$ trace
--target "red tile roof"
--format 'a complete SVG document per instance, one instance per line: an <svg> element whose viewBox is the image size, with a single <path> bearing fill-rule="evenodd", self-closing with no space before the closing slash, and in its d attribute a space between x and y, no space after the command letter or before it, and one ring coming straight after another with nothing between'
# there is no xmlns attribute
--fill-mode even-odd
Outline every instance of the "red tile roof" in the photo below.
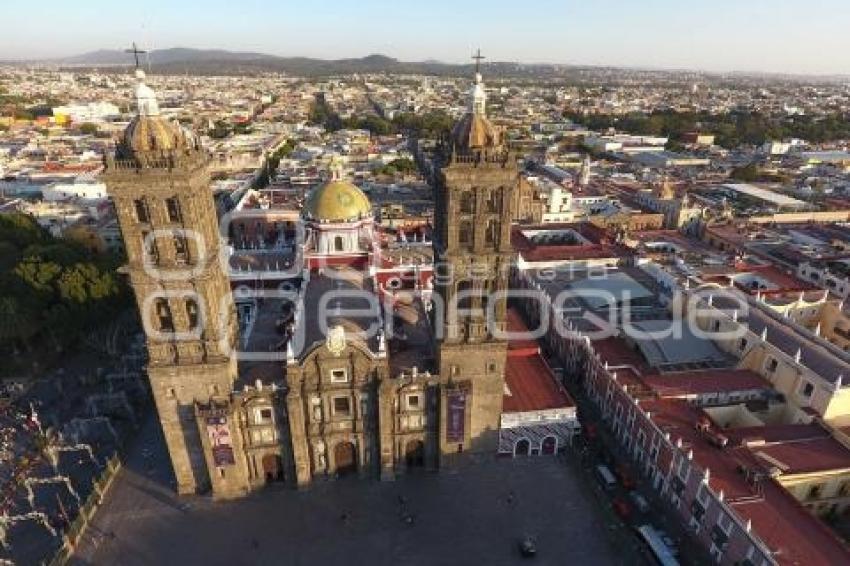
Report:
<svg viewBox="0 0 850 566"><path fill-rule="evenodd" d="M539 347L535 341L527 339L509 341L505 375L506 390L503 400L503 411L507 413L524 412L570 407L574 406L574 402L558 383L554 374L540 353ZM510 308L507 314L507 325L509 332L519 333L528 329L516 311Z"/></svg>
<svg viewBox="0 0 850 566"><path fill-rule="evenodd" d="M503 399L503 411L507 413L524 412L571 407L575 405L567 394L557 385L555 376L538 351L534 350L512 350L508 352L508 356L505 377L507 389Z"/></svg>
<svg viewBox="0 0 850 566"><path fill-rule="evenodd" d="M801 474L850 469L850 450L831 436L829 432L817 424L794 424L736 429L728 431L727 436L741 443L752 455L752 464L763 467L767 470L777 466L783 474Z"/></svg>
<svg viewBox="0 0 850 566"><path fill-rule="evenodd" d="M789 493L774 480L767 478L762 480L758 488L748 482L745 475L740 472L741 466L750 467L756 464L749 448L741 447L721 449L712 444L707 436L696 428L695 424L708 418L705 413L683 401L674 399L644 400L640 407L651 412L653 421L663 430L670 433L672 441L682 438L684 450L693 450L693 460L701 469L710 468L710 486L716 492L723 491L727 502L744 521L750 520L754 530L774 553L774 557L780 564L797 565L818 565L847 564L850 557L847 547L822 523L808 511Z"/></svg>
<svg viewBox="0 0 850 566"><path fill-rule="evenodd" d="M719 393L760 389L771 390L772 386L768 381L753 371L744 369L707 369L649 375L644 376L645 383L662 397L671 397L695 394Z"/></svg>

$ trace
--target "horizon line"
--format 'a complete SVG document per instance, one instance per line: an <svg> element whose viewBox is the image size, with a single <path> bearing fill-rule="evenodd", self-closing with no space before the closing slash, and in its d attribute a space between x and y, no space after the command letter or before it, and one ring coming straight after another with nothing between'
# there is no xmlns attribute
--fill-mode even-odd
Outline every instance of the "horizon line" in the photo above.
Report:
<svg viewBox="0 0 850 566"><path fill-rule="evenodd" d="M850 79L850 71L841 73L814 73L795 71L731 69L713 70L697 67L656 66L635 64L556 62L544 61L495 60L481 64L485 69L487 65L502 64L514 64L530 66L543 66L608 69L676 73L698 73L708 75L749 75L782 77ZM418 60L404 60L385 53L374 52L359 56L332 58L292 54L284 55L270 52L223 48L219 47L198 47L179 45L161 48L150 48L147 53L148 57L151 53L171 50L208 51L220 51L232 54L256 55L281 59L307 59L326 62L333 62L363 59L376 56L384 57L401 63L420 64L432 63L460 67L468 66L473 67L474 63L455 62L429 57ZM123 52L121 47L100 48L71 55L48 56L33 58L0 59L0 65L45 64L54 64L63 59L77 58L101 52ZM123 64L101 64L79 63L74 66L103 66L116 67Z"/></svg>

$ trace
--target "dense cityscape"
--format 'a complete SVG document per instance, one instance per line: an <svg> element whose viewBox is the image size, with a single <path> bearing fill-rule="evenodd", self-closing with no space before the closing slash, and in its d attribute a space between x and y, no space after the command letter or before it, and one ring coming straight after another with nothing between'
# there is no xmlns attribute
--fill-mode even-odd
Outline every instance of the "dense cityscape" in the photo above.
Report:
<svg viewBox="0 0 850 566"><path fill-rule="evenodd" d="M57 61L0 63L0 564L343 564L356 556L375 564L670 564L837 565L850 560L850 79L828 77L496 63L483 46L465 64L404 64L388 57L300 62L296 73L276 61L216 51L149 52L133 43L128 49Z"/></svg>

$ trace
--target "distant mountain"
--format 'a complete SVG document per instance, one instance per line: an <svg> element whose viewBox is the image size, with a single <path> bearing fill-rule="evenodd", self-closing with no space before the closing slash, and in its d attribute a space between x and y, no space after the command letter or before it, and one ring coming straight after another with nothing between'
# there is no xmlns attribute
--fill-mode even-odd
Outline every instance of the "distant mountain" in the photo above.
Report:
<svg viewBox="0 0 850 566"><path fill-rule="evenodd" d="M304 57L284 57L255 52L238 52L219 49L199 49L178 47L151 51L140 56L145 68L164 74L235 75L254 75L262 73L275 72L304 77L319 77L356 74L420 74L442 76L470 76L473 71L473 64L452 64L430 59L419 62L405 62L378 53L363 57L328 60ZM695 81L728 78L739 82L743 78L755 80L811 80L816 77L797 77L784 75L756 73L712 73L681 69L677 70L647 69L505 62L488 62L484 67L484 74L494 78L550 78L578 83L615 82L626 76L632 79ZM48 64L81 69L98 69L106 71L111 67L130 68L133 61L132 55L122 50L98 50L84 54L48 60L7 61L14 64ZM818 77L827 81L838 80L832 77Z"/></svg>
<svg viewBox="0 0 850 566"><path fill-rule="evenodd" d="M140 56L143 66L162 73L225 74L256 74L266 72L280 72L298 76L327 76L359 73L364 74L384 73L391 74L423 74L452 76L469 75L473 68L471 64L461 65L449 64L434 60L419 62L404 62L382 54L374 54L359 58L328 60L304 57L283 57L254 52L237 52L215 49L170 48L151 51ZM63 67L102 68L132 65L133 59L132 55L122 50L99 50L68 57L36 61L21 61L21 63L35 63L54 64ZM488 76L530 76L556 73L567 68L562 66L492 62L486 65Z"/></svg>
<svg viewBox="0 0 850 566"><path fill-rule="evenodd" d="M251 52L234 52L225 50L215 49L170 48L166 49L153 50L149 53L141 54L140 58L145 64L158 65L215 60L224 61L258 61L275 59L275 56ZM50 61L58 64L73 65L129 65L133 60L133 55L122 50L99 50L87 53Z"/></svg>

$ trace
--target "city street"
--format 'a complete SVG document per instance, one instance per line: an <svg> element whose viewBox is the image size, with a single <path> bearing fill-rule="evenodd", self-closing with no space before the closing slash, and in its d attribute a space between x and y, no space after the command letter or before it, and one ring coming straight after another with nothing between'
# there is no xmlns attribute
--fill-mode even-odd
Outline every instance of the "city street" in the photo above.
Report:
<svg viewBox="0 0 850 566"><path fill-rule="evenodd" d="M588 488L587 480L560 459L495 460L472 462L463 470L407 476L391 483L353 479L319 484L306 491L282 489L264 491L236 502L214 502L204 497L176 498L171 491L167 460L157 422L149 420L71 563L76 564L246 564L327 565L352 563L426 565L487 564L516 564L525 562L518 552L518 541L527 534L536 537L538 552L535 564L642 564L641 559L610 537L621 535L611 529Z"/></svg>

